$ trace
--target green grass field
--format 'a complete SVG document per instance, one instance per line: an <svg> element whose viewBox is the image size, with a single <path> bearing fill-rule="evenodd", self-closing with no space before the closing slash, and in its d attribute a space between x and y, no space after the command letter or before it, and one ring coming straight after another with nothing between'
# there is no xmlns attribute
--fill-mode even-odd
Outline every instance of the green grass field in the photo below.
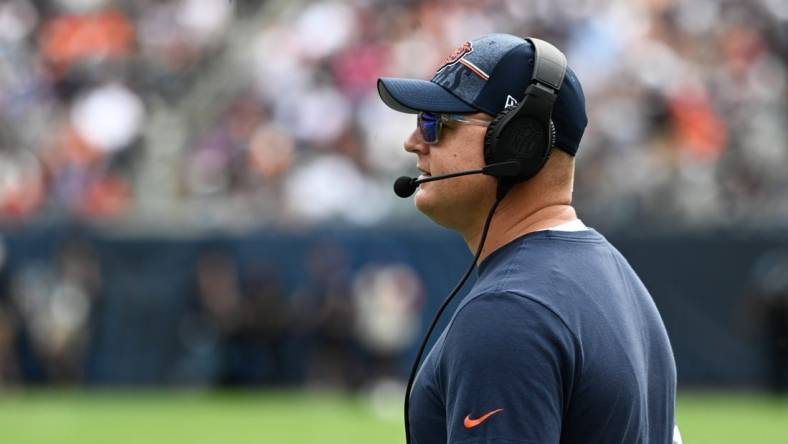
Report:
<svg viewBox="0 0 788 444"><path fill-rule="evenodd" d="M251 393L113 392L0 392L0 444L58 443L69 444L147 444L151 443L226 444L278 443L289 444L314 443L404 443L404 436L399 419L399 403L390 402L382 407L364 398L350 398L332 395ZM788 399L778 400L752 395L684 394L679 397L677 416L686 444L713 444L733 443L788 444Z"/></svg>

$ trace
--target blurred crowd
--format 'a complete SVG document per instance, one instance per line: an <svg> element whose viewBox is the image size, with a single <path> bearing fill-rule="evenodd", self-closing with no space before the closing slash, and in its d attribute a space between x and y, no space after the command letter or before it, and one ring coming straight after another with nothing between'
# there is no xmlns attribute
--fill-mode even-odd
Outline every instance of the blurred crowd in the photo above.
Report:
<svg viewBox="0 0 788 444"><path fill-rule="evenodd" d="M402 378L404 355L409 352L421 325L421 310L425 297L421 278L410 265L394 262L369 264L351 271L344 247L328 240L311 245L306 264L296 285L285 284L281 267L260 260L240 261L225 245L206 246L196 255L192 269L174 264L177 276L156 263L134 266L133 252L126 250L119 266L136 271L119 293L117 279L111 285L105 257L103 267L94 240L74 235L55 246L54 260L27 260L9 268L0 254L0 387L24 384L79 385L116 384L165 384L203 387L249 385L272 387L300 386L357 391ZM181 276L188 281L179 288Z"/></svg>
<svg viewBox="0 0 788 444"><path fill-rule="evenodd" d="M582 217L593 224L621 228L644 225L678 227L780 226L788 217L788 129L788 30L788 11L783 0L410 0L306 1L272 0L0 0L0 217L6 224L61 220L187 228L232 228L347 223L368 226L416 216L408 203L391 195L392 178L414 172L414 161L401 151L401 142L416 120L386 109L376 96L375 79L382 75L430 78L439 61L465 40L493 31L540 36L562 47L585 89L590 122L579 151L576 199Z"/></svg>

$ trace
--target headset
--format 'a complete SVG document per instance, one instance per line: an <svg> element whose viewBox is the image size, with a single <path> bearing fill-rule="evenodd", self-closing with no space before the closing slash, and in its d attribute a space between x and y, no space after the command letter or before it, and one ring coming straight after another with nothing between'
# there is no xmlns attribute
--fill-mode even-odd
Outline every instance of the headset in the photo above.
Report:
<svg viewBox="0 0 788 444"><path fill-rule="evenodd" d="M555 127L551 118L553 106L556 100L566 72L567 62L565 55L553 45L543 40L532 38L525 38L534 48L533 70L532 77L521 101L504 108L496 117L488 128L485 135L484 146L485 163L490 164L514 160L520 163L520 173L513 177L499 179L505 190L515 184L529 179L534 176L543 168L550 156L556 137Z"/></svg>
<svg viewBox="0 0 788 444"><path fill-rule="evenodd" d="M406 389L404 409L406 442L411 444L409 414L410 396L427 344L444 311L465 283L476 265L481 254L495 210L508 192L515 184L532 178L543 168L550 156L556 137L555 127L552 120L552 111L565 75L567 64L565 55L552 44L536 38L525 38L534 48L533 70L532 77L520 103L509 103L495 118L487 129L484 142L485 168L430 178L429 180L437 180L469 174L487 174L498 178L498 190L496 198L486 218L479 244L472 263L436 313L423 339L411 370ZM412 195L419 183L415 178L401 177L395 184L395 191L401 198Z"/></svg>

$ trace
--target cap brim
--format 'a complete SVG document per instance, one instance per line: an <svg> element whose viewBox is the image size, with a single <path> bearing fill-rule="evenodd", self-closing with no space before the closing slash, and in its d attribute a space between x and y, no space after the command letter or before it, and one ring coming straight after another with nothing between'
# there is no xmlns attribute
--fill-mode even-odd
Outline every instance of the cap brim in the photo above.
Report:
<svg viewBox="0 0 788 444"><path fill-rule="evenodd" d="M395 110L405 113L418 113L423 111L432 112L444 112L465 113L476 112L477 109L469 105L439 85L426 80L416 79L386 78L379 78L377 86L380 97L386 105Z"/></svg>

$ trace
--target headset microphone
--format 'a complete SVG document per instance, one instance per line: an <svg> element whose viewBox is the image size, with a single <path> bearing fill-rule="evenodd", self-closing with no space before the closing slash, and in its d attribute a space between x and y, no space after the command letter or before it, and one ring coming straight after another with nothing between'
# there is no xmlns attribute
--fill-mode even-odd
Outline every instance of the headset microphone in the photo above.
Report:
<svg viewBox="0 0 788 444"><path fill-rule="evenodd" d="M521 168L520 162L515 160L489 164L483 168L435 176L426 177L421 179L405 176L398 178L394 184L394 191L396 195L402 198L410 197L421 183L429 182L467 175L478 174L483 174L495 177L513 177L520 174Z"/></svg>
<svg viewBox="0 0 788 444"><path fill-rule="evenodd" d="M405 198L409 197L414 194L415 191L419 184L415 184L416 178L406 176L402 176L397 179L394 183L393 189L396 195L401 198Z"/></svg>

